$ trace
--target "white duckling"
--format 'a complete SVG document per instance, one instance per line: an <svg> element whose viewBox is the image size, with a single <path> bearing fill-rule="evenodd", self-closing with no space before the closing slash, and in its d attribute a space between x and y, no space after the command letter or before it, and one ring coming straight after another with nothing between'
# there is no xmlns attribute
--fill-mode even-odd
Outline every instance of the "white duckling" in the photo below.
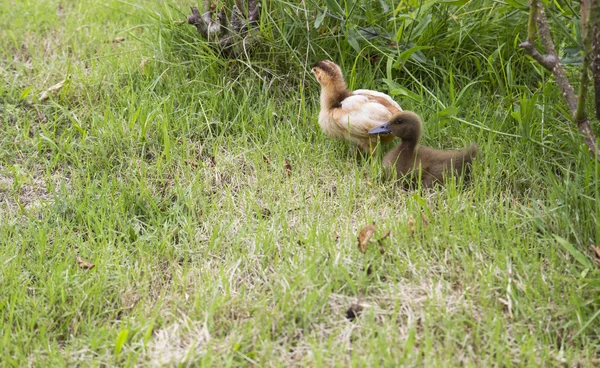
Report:
<svg viewBox="0 0 600 368"><path fill-rule="evenodd" d="M311 70L321 87L319 123L323 132L329 137L337 139L345 139L355 144L362 150L366 152L373 152L377 143L377 136L369 134L369 131L389 121L392 116L402 110L398 103L389 96L380 92L363 89L352 91L348 90L340 67L332 61L323 60L317 62ZM391 142L395 136L391 134L385 134L379 136L382 143Z"/></svg>

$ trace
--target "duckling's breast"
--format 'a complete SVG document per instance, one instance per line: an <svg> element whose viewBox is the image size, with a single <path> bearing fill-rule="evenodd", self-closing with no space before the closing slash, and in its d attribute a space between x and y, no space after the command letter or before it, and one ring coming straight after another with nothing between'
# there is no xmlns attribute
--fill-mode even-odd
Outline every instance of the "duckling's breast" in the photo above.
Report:
<svg viewBox="0 0 600 368"><path fill-rule="evenodd" d="M319 124L324 134L332 138L344 138L346 132L342 129L340 129L340 126L336 120L334 114L332 110L328 110L322 109L319 115Z"/></svg>

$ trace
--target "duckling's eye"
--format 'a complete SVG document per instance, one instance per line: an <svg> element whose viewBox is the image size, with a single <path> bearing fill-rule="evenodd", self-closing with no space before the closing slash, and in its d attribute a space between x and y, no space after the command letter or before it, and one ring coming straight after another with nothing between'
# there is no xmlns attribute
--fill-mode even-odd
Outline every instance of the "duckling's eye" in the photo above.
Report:
<svg viewBox="0 0 600 368"><path fill-rule="evenodd" d="M399 119L396 120L397 125L398 124L400 124L404 121L403 120L399 118Z"/></svg>

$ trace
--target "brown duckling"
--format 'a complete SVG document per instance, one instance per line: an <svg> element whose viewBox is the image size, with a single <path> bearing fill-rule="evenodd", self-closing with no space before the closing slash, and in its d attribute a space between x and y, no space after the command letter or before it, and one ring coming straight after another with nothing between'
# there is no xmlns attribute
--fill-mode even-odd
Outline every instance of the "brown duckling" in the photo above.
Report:
<svg viewBox="0 0 600 368"><path fill-rule="evenodd" d="M421 180L423 187L429 188L438 183L443 183L445 175L459 175L463 170L467 176L470 172L470 166L477 153L477 147L474 143L468 148L458 151L444 151L418 145L422 132L422 124L418 115L409 111L403 111L396 114L386 123L379 127L372 129L369 133L374 135L381 134L392 134L402 139L401 143L388 152L384 157L383 162L386 171L390 171L393 166L395 166L397 177L410 177L414 182L418 177L419 166L421 169Z"/></svg>
<svg viewBox="0 0 600 368"><path fill-rule="evenodd" d="M331 138L343 138L355 144L362 150L366 152L373 152L377 143L377 137L369 135L369 130L379 126L386 122L396 113L402 110L396 101L384 93L363 89L352 91L348 90L340 67L332 61L323 60L316 63L311 70L321 86L319 124L323 132ZM395 138L390 134L380 136L382 143L390 142Z"/></svg>

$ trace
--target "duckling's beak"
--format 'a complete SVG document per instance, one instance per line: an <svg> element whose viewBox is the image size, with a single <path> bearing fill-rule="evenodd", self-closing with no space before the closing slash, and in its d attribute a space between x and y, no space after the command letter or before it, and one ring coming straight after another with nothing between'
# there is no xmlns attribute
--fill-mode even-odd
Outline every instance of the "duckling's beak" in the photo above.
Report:
<svg viewBox="0 0 600 368"><path fill-rule="evenodd" d="M387 134L391 133L391 130L389 128L389 123L386 123L376 128L370 130L369 133L370 134L372 135Z"/></svg>

